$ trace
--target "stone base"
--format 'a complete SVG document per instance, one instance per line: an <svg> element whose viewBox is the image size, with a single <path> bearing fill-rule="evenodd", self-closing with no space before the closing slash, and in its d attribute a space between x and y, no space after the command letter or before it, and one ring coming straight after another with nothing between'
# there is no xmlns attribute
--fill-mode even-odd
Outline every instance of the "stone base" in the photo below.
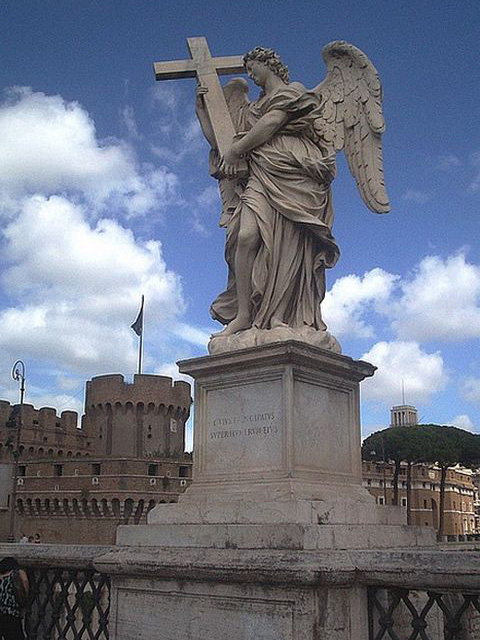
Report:
<svg viewBox="0 0 480 640"><path fill-rule="evenodd" d="M305 487L303 497L298 486L295 493L285 494L275 485L266 485L256 489L242 487L237 494L230 492L225 495L220 491L216 496L213 492L209 495L198 491L192 495L176 504L160 504L149 513L147 518L149 525L164 524L275 524L356 524L405 524L405 514L401 509L388 506L377 506L373 497L360 486L341 487L324 485L322 491L318 490L316 498L312 500Z"/></svg>
<svg viewBox="0 0 480 640"><path fill-rule="evenodd" d="M427 527L379 524L373 525L361 524L327 525L274 524L253 525L247 524L204 525L157 524L158 525L119 526L117 530L117 545L145 547L235 549L312 550L338 550L383 549L431 546L435 544L435 531Z"/></svg>
<svg viewBox="0 0 480 640"><path fill-rule="evenodd" d="M359 382L375 371L372 365L299 342L289 341L179 362L180 370L195 378L194 481L176 505L159 505L149 514L148 523L306 523L378 523L374 498L362 487L360 427L359 422Z"/></svg>
<svg viewBox="0 0 480 640"><path fill-rule="evenodd" d="M226 336L221 334L213 335L208 344L208 350L211 355L223 353L275 343L295 340L305 343L314 347L321 348L341 355L341 344L327 331L316 330L311 327L304 326L299 328L283 327L279 327L272 329L260 329L253 327L235 334Z"/></svg>

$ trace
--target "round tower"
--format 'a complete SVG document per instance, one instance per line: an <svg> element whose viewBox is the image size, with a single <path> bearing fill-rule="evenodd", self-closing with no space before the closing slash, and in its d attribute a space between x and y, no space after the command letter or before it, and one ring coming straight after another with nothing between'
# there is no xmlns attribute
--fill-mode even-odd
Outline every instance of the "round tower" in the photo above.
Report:
<svg viewBox="0 0 480 640"><path fill-rule="evenodd" d="M191 402L190 385L183 381L173 381L171 377L146 374L136 374L132 383L126 382L122 374L96 376L86 383L85 412L83 427L90 438L95 439L97 455L116 457L175 457L183 454L185 445L185 424L189 416Z"/></svg>

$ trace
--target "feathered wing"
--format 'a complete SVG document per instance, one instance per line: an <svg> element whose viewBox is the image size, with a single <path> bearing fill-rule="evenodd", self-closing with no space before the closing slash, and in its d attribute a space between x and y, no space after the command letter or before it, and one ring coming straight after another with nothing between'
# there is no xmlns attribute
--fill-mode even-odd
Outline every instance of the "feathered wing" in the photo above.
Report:
<svg viewBox="0 0 480 640"><path fill-rule="evenodd" d="M245 107L248 103L248 82L243 78L234 78L227 83L223 88L225 98L232 120L235 130L238 134L239 130L239 125L240 113L243 107Z"/></svg>
<svg viewBox="0 0 480 640"><path fill-rule="evenodd" d="M373 64L363 52L353 45L343 41L335 41L324 47L322 54L328 70L327 77L313 90L320 96L323 107L322 116L314 122L317 133L328 143L334 145L336 152L344 149L351 172L355 179L362 198L371 211L378 213L386 213L391 209L384 181L381 135L385 129L382 107L382 88L378 74Z"/></svg>
<svg viewBox="0 0 480 640"><path fill-rule="evenodd" d="M221 168L221 159L217 150L212 149L210 155L210 172L218 181L220 194L222 202L222 214L220 220L220 226L226 226L230 216L235 209L239 202L239 197L238 180L227 178ZM223 88L226 101L236 133L240 132L240 121L242 108L248 104L248 84L244 78L234 78L227 83Z"/></svg>

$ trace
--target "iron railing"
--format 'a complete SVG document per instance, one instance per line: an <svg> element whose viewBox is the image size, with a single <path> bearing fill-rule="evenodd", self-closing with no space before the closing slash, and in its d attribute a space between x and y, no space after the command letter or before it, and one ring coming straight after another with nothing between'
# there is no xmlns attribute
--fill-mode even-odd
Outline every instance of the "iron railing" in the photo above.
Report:
<svg viewBox="0 0 480 640"><path fill-rule="evenodd" d="M423 591L400 588L386 588L368 587L369 640L480 640L480 593L439 592L435 591Z"/></svg>
<svg viewBox="0 0 480 640"><path fill-rule="evenodd" d="M53 568L36 568L28 570L30 586L30 595L25 617L25 633L28 640L109 640L108 627L110 592L110 578L91 569Z"/></svg>

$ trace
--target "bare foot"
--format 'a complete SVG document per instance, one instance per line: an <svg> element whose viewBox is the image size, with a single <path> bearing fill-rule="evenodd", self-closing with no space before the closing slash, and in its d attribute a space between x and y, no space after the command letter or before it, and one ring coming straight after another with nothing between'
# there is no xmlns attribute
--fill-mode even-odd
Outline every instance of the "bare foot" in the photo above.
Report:
<svg viewBox="0 0 480 640"><path fill-rule="evenodd" d="M228 324L222 331L212 334L212 337L233 335L233 334L246 329L250 328L252 325L250 318L248 317L245 318L240 316L238 316Z"/></svg>
<svg viewBox="0 0 480 640"><path fill-rule="evenodd" d="M278 317L273 316L271 320L270 325L271 329L273 329L281 327L287 327L289 326L285 323Z"/></svg>

